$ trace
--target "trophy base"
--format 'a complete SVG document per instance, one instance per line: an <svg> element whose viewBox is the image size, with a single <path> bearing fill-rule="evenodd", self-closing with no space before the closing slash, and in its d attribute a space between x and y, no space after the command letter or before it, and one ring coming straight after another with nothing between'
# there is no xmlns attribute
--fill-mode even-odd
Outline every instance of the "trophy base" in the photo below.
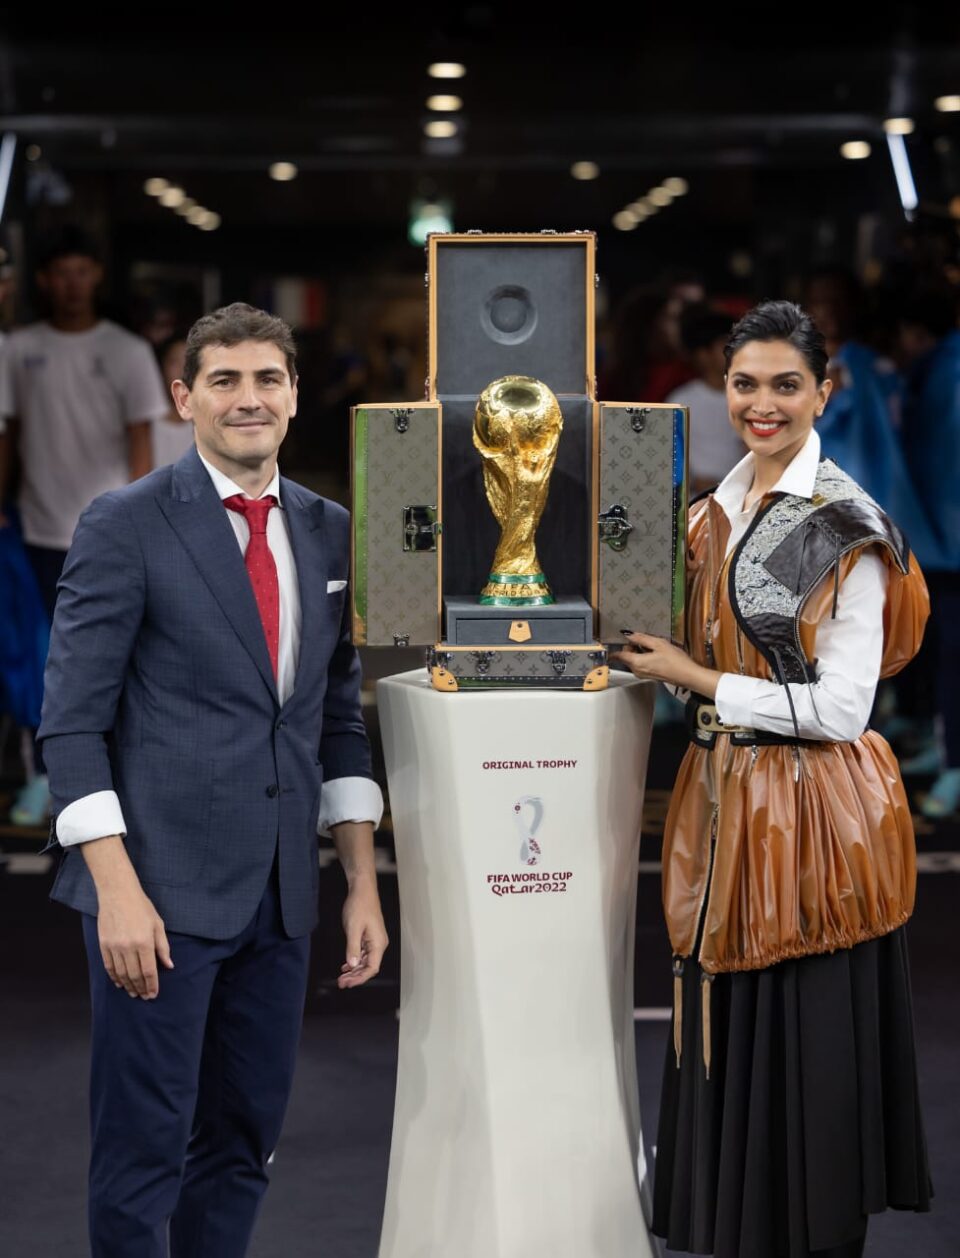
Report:
<svg viewBox="0 0 960 1258"><path fill-rule="evenodd" d="M479 598L480 605L513 608L533 606L549 606L557 603L553 595L526 597L518 597L482 594Z"/></svg>
<svg viewBox="0 0 960 1258"><path fill-rule="evenodd" d="M449 596L444 599L445 619L445 641L452 645L487 647L512 645L549 646L560 644L587 644L594 640L594 614L591 605L583 598L556 598L549 604L523 606L515 602L499 604L468 596Z"/></svg>
<svg viewBox="0 0 960 1258"><path fill-rule="evenodd" d="M479 597L480 605L510 607L541 606L553 605L556 601L543 573L516 575L491 572Z"/></svg>

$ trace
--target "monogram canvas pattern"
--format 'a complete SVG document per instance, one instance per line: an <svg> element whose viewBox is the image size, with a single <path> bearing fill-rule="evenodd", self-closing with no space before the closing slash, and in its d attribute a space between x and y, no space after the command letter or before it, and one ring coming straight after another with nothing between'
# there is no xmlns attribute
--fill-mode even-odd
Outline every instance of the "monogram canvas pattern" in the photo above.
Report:
<svg viewBox="0 0 960 1258"><path fill-rule="evenodd" d="M547 649L540 647L502 651L494 649L457 649L441 648L440 655L445 667L454 675L461 686L478 685L502 686L530 684L540 686L581 684L586 675L605 661L605 654L591 646L580 647L569 646Z"/></svg>
<svg viewBox="0 0 960 1258"><path fill-rule="evenodd" d="M438 553L403 551L403 508L418 505L438 506L439 426L440 406L422 405L402 407L408 414L406 432L399 432L391 408L363 408L366 421L366 498L355 507L366 514L366 642L371 645L393 645L395 635L408 635L409 645L429 645L438 639Z"/></svg>
<svg viewBox="0 0 960 1258"><path fill-rule="evenodd" d="M600 512L606 511L614 504L625 506L631 528L624 550L618 551L601 541L599 547L599 582L600 640L607 642L619 640L622 627L671 638L675 562L683 562L682 550L678 545L678 523L674 508L674 471L675 407L650 407L640 433L634 431L628 406L600 406Z"/></svg>

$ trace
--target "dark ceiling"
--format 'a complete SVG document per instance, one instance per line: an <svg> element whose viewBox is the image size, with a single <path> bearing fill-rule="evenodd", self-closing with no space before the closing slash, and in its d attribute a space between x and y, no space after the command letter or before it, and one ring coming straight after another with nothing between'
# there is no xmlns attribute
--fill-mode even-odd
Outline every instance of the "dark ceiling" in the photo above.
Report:
<svg viewBox="0 0 960 1258"><path fill-rule="evenodd" d="M449 198L457 229L595 228L613 238L611 215L667 176L683 176L690 193L631 235L693 243L707 228L724 240L746 239L762 220L900 211L881 122L891 114L908 114L917 124L908 141L924 211L945 216L948 199L960 193L960 114L937 113L934 98L960 91L960 50L955 19L932 16L931 6L887 6L879 13L795 4L735 5L706 18L689 6L675 18L658 16L652 6L598 6L566 16L546 6L478 5L446 8L441 20L410 5L405 23L373 6L356 7L356 18L309 20L289 13L206 18L178 8L141 10L153 25L118 24L116 11L92 8L87 22L58 27L0 13L0 127L42 151L38 160L18 166L20 197L43 201L51 179L100 202L118 224L190 246L199 234L142 192L147 176L167 177L222 216L222 232L333 230L352 238L403 229L413 196ZM424 140L425 98L436 89L462 95L461 136L454 144ZM463 61L468 75L454 84L438 84L426 75L427 64L438 59ZM865 162L844 161L838 147L848 139L867 139L874 151ZM296 163L300 176L290 183L273 182L266 170L278 158ZM598 163L600 178L578 183L568 171L580 159Z"/></svg>

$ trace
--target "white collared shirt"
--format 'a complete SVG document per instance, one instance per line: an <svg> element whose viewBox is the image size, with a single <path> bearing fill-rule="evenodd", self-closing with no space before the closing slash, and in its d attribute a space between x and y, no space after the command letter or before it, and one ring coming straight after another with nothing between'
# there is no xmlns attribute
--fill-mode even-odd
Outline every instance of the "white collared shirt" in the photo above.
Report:
<svg viewBox="0 0 960 1258"><path fill-rule="evenodd" d="M280 492L279 468L260 497L273 494L279 505L268 514L267 541L277 567L279 594L278 696L282 706L293 690L299 656L301 629L301 612L298 577ZM366 777L339 777L323 783L317 829L320 834L329 835L329 827L343 821L372 821L375 827L379 825L383 811L382 793L377 783ZM57 816L57 841L64 847L110 835L127 833L118 797L114 791L100 791L74 801ZM221 500L236 494L249 495L197 452L211 478ZM241 550L245 553L249 538L249 527L243 514L224 508Z"/></svg>
<svg viewBox="0 0 960 1258"><path fill-rule="evenodd" d="M833 741L852 741L864 731L872 708L883 650L883 618L888 572L885 560L873 548L863 552L840 586L836 618L826 617L818 626L816 640L816 684L792 683L789 688L801 737ZM795 734L785 687L774 681L724 672L719 681L715 701L719 718L724 724L744 726L790 736ZM760 500L744 511L743 500L753 483L754 456L751 451L729 472L713 495L732 525L726 555L738 544L755 515ZM820 439L812 429L807 440L771 490L811 499L820 458Z"/></svg>

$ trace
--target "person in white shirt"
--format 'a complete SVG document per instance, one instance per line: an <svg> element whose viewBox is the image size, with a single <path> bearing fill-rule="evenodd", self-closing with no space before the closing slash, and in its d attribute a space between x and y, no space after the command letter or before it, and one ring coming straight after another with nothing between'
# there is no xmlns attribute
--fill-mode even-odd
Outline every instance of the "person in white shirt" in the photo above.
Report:
<svg viewBox="0 0 960 1258"><path fill-rule="evenodd" d="M172 401L166 413L154 421L152 438L155 467L161 467L175 463L194 443L194 434L192 422L182 419ZM186 350L186 333L175 333L157 347L156 352L165 387L169 391L174 381L182 377Z"/></svg>
<svg viewBox="0 0 960 1258"><path fill-rule="evenodd" d="M151 421L165 413L169 405L151 349L145 340L98 316L95 297L104 274L91 241L76 228L66 227L44 247L37 273L37 284L50 309L49 318L10 333L0 352L0 506L6 499L17 457L20 470L18 504L27 554L35 573L48 614L52 618L58 580L81 511L95 496L141 477L153 468ZM15 825L40 825L49 814L49 781L38 761L37 772L18 795L9 814Z"/></svg>
<svg viewBox="0 0 960 1258"><path fill-rule="evenodd" d="M896 673L917 652L930 606L923 577L903 533L865 492L831 460L822 460L814 424L831 392L824 341L807 314L790 302L766 302L735 325L725 350L727 411L749 451L718 487L691 507L688 539L686 648L634 632L616 658L640 677L658 679L689 691L690 744L679 772L663 836L663 902L674 958L674 1019L663 1077L652 1229L673 1249L730 1258L859 1258L865 1242L867 1215L889 1207L927 1211L931 1190L919 1104L904 924L915 904L916 854L910 810L896 760L884 739L867 726L878 678Z"/></svg>
<svg viewBox="0 0 960 1258"><path fill-rule="evenodd" d="M724 384L725 371L724 348L732 323L730 317L704 303L699 303L683 311L680 322L680 337L697 377L672 391L665 401L689 408L688 470L691 492L696 494L716 485L745 453L743 441L730 423Z"/></svg>

